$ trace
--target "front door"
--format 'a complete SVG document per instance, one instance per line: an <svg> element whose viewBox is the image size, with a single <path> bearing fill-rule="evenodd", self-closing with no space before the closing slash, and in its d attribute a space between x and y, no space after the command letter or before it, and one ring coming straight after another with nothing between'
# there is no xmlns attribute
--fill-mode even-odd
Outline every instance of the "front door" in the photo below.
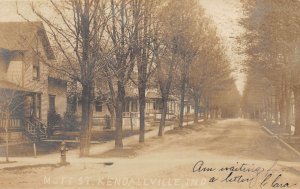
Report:
<svg viewBox="0 0 300 189"><path fill-rule="evenodd" d="M49 113L55 113L56 112L55 105L55 95L49 95Z"/></svg>
<svg viewBox="0 0 300 189"><path fill-rule="evenodd" d="M33 94L25 96L24 108L25 110L25 117L35 117L41 119L41 95L39 94Z"/></svg>
<svg viewBox="0 0 300 189"><path fill-rule="evenodd" d="M27 95L25 96L24 105L24 111L25 117L27 117L28 118L33 116L34 111L34 107L33 96L31 95Z"/></svg>

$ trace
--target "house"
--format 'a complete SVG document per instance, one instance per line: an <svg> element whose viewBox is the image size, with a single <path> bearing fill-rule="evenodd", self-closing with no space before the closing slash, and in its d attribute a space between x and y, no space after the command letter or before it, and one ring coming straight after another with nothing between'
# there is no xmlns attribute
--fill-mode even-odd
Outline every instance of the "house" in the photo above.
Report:
<svg viewBox="0 0 300 189"><path fill-rule="evenodd" d="M55 76L50 74L50 70L47 64L51 64L55 59L54 53L51 47L44 28L42 22L0 22L0 94L2 94L0 101L0 141L5 135L5 127L8 126L9 138L10 141L16 141L45 139L47 136L49 113L53 113L63 115L66 110L67 104L66 91L67 93L67 82ZM10 102L9 107L9 115L5 114L5 103Z"/></svg>
<svg viewBox="0 0 300 189"><path fill-rule="evenodd" d="M138 128L139 126L139 106L138 91L137 87L131 85L126 87L126 94L124 107L123 114L123 129ZM162 105L161 96L159 91L156 87L152 87L146 90L146 101L145 114L146 122L150 123L161 118L162 110ZM105 98L100 98L95 100L93 111L93 130L102 130L106 125L106 120L110 115L107 99ZM180 110L180 102L179 98L173 95L170 95L167 104L167 112L166 119L168 120L178 118ZM191 104L186 99L185 104L184 114L193 113L193 109ZM79 115L81 114L81 104L79 99L78 101L76 114Z"/></svg>
<svg viewBox="0 0 300 189"><path fill-rule="evenodd" d="M126 91L125 102L123 112L123 129L135 128L139 128L139 107L138 88L132 84L128 84L126 87ZM93 112L93 116L92 120L93 130L101 130L107 126L107 119L110 119L111 114L109 110L109 104L108 95L102 94L101 97L96 95L97 96L94 103ZM146 90L146 101L145 114L146 122L160 119L162 111L162 105L160 93L158 89L154 87L152 87ZM179 109L180 103L178 98L172 95L171 94L168 101L167 114L166 119L172 119L179 116ZM77 98L75 104L75 113L77 116L79 122L80 120L80 116L82 111L82 107L80 97L80 86L77 86ZM102 88L102 93L106 91Z"/></svg>
<svg viewBox="0 0 300 189"><path fill-rule="evenodd" d="M149 117L153 117L156 119L160 119L161 117L163 103L162 105L162 99L159 91L155 88L152 89L148 90L146 94L146 109L145 111L147 116ZM167 104L167 112L166 119L171 119L177 116L178 116L179 110L179 99L172 95L170 95Z"/></svg>

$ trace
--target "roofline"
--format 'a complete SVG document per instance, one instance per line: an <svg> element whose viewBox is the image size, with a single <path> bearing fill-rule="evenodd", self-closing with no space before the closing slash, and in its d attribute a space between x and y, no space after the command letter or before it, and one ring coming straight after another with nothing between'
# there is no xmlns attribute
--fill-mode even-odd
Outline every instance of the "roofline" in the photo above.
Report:
<svg viewBox="0 0 300 189"><path fill-rule="evenodd" d="M37 36L42 38L41 42L46 55L48 60L55 60L55 55L50 42L46 31L44 25L42 21L11 21L13 22L3 21L5 22L0 22L0 24L22 24L27 23L37 27L35 31L37 35ZM12 51L17 50L21 51L23 50L24 52L24 49L6 49ZM3 49L5 49L4 47Z"/></svg>

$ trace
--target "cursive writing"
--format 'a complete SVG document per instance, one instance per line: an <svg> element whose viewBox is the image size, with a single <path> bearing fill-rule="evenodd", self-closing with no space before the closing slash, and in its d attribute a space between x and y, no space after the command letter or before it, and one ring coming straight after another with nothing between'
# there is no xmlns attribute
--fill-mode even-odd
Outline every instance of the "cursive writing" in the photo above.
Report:
<svg viewBox="0 0 300 189"><path fill-rule="evenodd" d="M200 160L195 163L192 170L195 174L196 173L210 174L211 178L209 181L211 183L237 183L235 184L247 183L251 189L252 188L258 186L261 188L265 187L280 188L290 188L296 186L296 184L288 182L281 172L275 174L275 167L277 163L276 161L271 167L267 168L261 167L254 164L250 164L237 162L234 164L229 166L225 166L217 167L207 166L203 160Z"/></svg>

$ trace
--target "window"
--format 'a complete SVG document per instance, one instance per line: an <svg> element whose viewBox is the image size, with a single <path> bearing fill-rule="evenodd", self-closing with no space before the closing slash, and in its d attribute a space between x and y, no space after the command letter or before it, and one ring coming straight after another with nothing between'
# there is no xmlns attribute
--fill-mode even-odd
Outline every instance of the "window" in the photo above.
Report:
<svg viewBox="0 0 300 189"><path fill-rule="evenodd" d="M49 95L49 112L53 113L54 111L55 113L55 96L53 95Z"/></svg>
<svg viewBox="0 0 300 189"><path fill-rule="evenodd" d="M95 106L96 113L97 112L102 112L102 104L98 101L96 101Z"/></svg>
<svg viewBox="0 0 300 189"><path fill-rule="evenodd" d="M35 80L39 80L40 78L40 70L39 65L34 65L33 68L33 79Z"/></svg>

